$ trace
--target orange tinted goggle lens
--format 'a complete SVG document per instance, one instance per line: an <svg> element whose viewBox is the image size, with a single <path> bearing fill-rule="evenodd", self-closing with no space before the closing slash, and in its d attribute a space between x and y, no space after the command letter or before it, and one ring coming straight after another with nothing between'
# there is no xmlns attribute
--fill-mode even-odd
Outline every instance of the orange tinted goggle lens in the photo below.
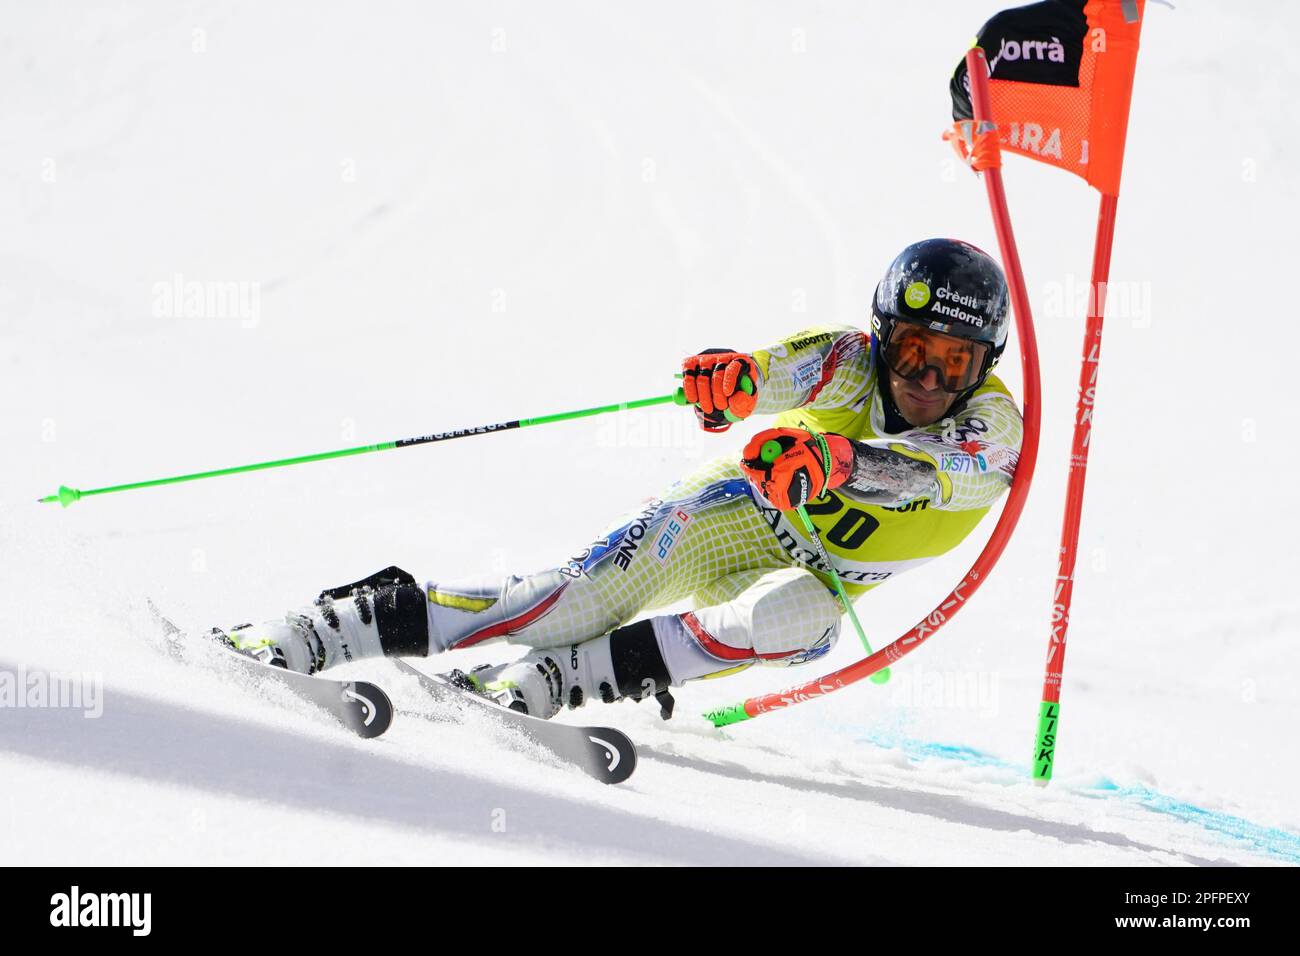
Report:
<svg viewBox="0 0 1300 956"><path fill-rule="evenodd" d="M951 393L961 392L973 386L978 379L987 355L988 345L939 333L922 326L901 322L896 322L884 355L887 364L892 371L906 379L913 380L921 378L927 368L934 368L938 375L940 388Z"/></svg>

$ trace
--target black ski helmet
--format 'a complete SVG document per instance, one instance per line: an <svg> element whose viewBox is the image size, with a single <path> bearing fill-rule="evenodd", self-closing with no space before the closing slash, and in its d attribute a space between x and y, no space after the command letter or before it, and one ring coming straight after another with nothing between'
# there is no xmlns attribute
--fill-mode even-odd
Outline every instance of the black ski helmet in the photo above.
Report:
<svg viewBox="0 0 1300 956"><path fill-rule="evenodd" d="M888 418L902 421L886 385L888 378L883 356L896 320L903 319L923 323L935 331L988 344L987 354L975 385L958 396L952 407L956 408L984 383L1005 348L1009 332L1008 289L1003 270L993 258L975 246L957 239L932 238L909 245L894 259L876 290L873 305L873 351Z"/></svg>

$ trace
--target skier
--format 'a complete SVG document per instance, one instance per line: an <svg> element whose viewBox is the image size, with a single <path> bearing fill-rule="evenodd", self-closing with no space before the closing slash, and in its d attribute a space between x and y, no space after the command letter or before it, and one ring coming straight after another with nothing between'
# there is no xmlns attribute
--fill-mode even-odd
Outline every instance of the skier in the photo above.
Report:
<svg viewBox="0 0 1300 956"><path fill-rule="evenodd" d="M1005 345L1009 329L1007 285L1000 266L982 250L956 239L930 239L909 246L896 257L875 291L871 336L849 325L812 328L752 354L713 348L683 360L683 389L704 430L718 434L753 414L777 414L776 427L755 434L738 461L733 454L710 461L614 524L589 545L556 567L518 577L419 581L397 567L322 593L314 604L279 621L213 633L247 656L307 674L371 656L422 656L504 640L530 649L514 662L445 675L458 684L529 715L546 718L590 700L657 697L664 717L672 715L670 687L747 668L754 663L796 665L827 655L837 638L842 609L817 549L791 510L804 504L851 598L956 547L1011 483L1023 429L1018 406L992 371ZM695 610L636 619L641 613L688 598Z"/></svg>

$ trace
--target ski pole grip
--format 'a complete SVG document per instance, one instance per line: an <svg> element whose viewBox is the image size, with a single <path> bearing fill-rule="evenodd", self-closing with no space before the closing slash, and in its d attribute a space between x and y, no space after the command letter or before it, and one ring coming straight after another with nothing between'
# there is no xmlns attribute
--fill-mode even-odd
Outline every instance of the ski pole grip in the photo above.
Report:
<svg viewBox="0 0 1300 956"><path fill-rule="evenodd" d="M754 394L754 386L752 381L748 375L741 377L740 384L741 390L748 394ZM676 391L673 398L674 402L678 405L685 405L690 404L686 399L683 388L679 387ZM734 416L729 409L723 412L727 420L734 423L743 420L738 417ZM679 372L675 377L681 377Z"/></svg>
<svg viewBox="0 0 1300 956"><path fill-rule="evenodd" d="M739 384L741 390L750 395L754 395L754 385L751 379L748 375L743 375L740 380ZM736 416L729 409L725 409L723 414L727 420L734 423L743 420Z"/></svg>

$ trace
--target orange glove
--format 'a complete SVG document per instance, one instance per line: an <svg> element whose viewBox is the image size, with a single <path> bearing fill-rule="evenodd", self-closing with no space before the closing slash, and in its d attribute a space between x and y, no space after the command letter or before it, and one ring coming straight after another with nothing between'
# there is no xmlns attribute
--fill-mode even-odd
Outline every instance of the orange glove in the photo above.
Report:
<svg viewBox="0 0 1300 956"><path fill-rule="evenodd" d="M743 419L752 414L756 405L758 380L752 355L721 349L710 349L687 358L682 361L683 392L688 403L694 405L701 428L711 432L727 431L733 421ZM751 391L746 392L743 387L742 378L747 376L751 384Z"/></svg>
<svg viewBox="0 0 1300 956"><path fill-rule="evenodd" d="M782 511L792 510L824 494L826 490L842 485L851 474L854 457L851 443L843 436L831 433L819 434L792 428L764 429L754 436L745 447L740 465L749 480L772 505Z"/></svg>

